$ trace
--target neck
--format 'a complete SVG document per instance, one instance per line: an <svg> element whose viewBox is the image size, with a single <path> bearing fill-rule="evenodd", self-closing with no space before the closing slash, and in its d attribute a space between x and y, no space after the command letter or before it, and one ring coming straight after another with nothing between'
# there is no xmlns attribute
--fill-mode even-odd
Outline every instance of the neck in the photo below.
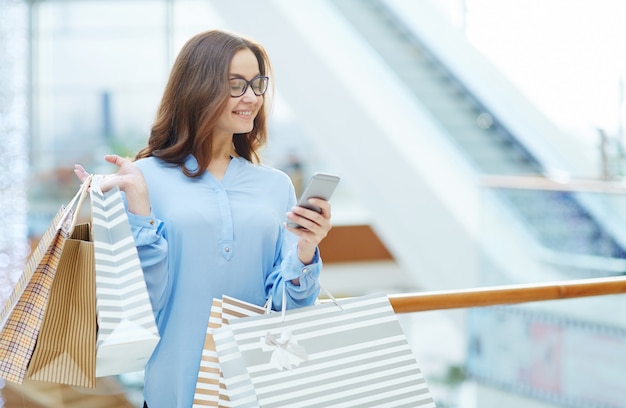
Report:
<svg viewBox="0 0 626 408"><path fill-rule="evenodd" d="M235 149L230 146L228 148L218 149L214 148L212 153L211 156L211 161L230 160L233 156L237 155L236 154L234 150Z"/></svg>
<svg viewBox="0 0 626 408"><path fill-rule="evenodd" d="M230 160L231 157L236 155L233 144L233 139L232 135L221 137L215 134L213 136L213 144L211 157L211 161Z"/></svg>

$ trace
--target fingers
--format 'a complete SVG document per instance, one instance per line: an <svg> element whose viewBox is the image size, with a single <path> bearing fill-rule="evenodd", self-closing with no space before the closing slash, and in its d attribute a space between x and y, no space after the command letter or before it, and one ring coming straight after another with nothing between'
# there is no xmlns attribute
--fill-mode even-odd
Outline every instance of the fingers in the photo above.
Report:
<svg viewBox="0 0 626 408"><path fill-rule="evenodd" d="M129 162L129 160L123 158L117 155L105 155L105 157L104 157L106 161L119 167L120 167L127 162Z"/></svg>
<svg viewBox="0 0 626 408"><path fill-rule="evenodd" d="M321 199L316 198L312 198L308 200L310 204L315 206L321 209L321 215L326 218L330 218L330 204L328 201Z"/></svg>
<svg viewBox="0 0 626 408"><path fill-rule="evenodd" d="M303 228L296 228L286 227L291 231L306 241L317 245L325 237L332 227L330 222L331 214L330 205L327 201L319 199L310 199L309 203L321 209L321 213L298 206L294 207L291 212L287 213L287 218L299 224Z"/></svg>
<svg viewBox="0 0 626 408"><path fill-rule="evenodd" d="M132 163L132 162L117 155L104 155L104 160L121 168L122 166L128 163ZM109 177L104 176L100 184L102 191L106 192L115 186L120 181L115 178ZM81 164L75 164L74 172L81 182L84 182L90 175ZM121 174L124 172L119 170L117 174Z"/></svg>
<svg viewBox="0 0 626 408"><path fill-rule="evenodd" d="M107 175L103 175L101 180L100 183L100 188L102 192L106 192L110 190L117 185L115 181L115 177L108 177Z"/></svg>
<svg viewBox="0 0 626 408"><path fill-rule="evenodd" d="M290 214L295 215L297 219L293 219L299 223L301 217L313 221L318 224L323 222L325 218L326 219L330 219L330 205L327 201L320 199L313 198L308 200L308 203L312 206L319 208L322 211L318 212L304 207L298 206L293 207Z"/></svg>
<svg viewBox="0 0 626 408"><path fill-rule="evenodd" d="M81 165L77 164L76 163L74 170L74 172L81 182L81 183L85 181L88 178L89 174Z"/></svg>

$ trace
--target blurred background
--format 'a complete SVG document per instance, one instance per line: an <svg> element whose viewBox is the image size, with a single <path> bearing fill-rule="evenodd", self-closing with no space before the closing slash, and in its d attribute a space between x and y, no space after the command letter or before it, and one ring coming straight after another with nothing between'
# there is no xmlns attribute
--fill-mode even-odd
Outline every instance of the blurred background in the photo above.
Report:
<svg viewBox="0 0 626 408"><path fill-rule="evenodd" d="M626 270L626 204L623 197L626 52L626 2L611 0L251 0L0 0L0 300L8 296L30 252L60 206L70 199L79 187L72 168L78 162L95 174L110 172L102 157L109 152L131 157L145 144L172 62L185 41L200 31L219 27L248 35L265 45L275 66L276 79L270 141L262 160L291 174L298 191L314 171L336 172L343 178L332 200L334 228L321 247L325 265L322 281L337 297L380 292L391 294L622 275ZM626 407L626 390L621 383L626 371L626 304L620 295L584 299L398 315L439 407L487 408ZM104 379L96 391L40 383L4 384L1 395L7 407L141 407L142 372Z"/></svg>

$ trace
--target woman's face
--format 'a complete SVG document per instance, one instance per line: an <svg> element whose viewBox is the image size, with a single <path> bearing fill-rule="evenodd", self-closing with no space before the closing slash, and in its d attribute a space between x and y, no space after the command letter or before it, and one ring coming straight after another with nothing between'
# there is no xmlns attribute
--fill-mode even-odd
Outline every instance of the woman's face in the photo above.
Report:
<svg viewBox="0 0 626 408"><path fill-rule="evenodd" d="M224 135L230 137L234 134L250 132L253 128L253 121L263 104L264 97L255 95L251 86L248 86L244 94L238 97L230 97L224 110L221 114L216 125L215 133ZM243 78L248 81L260 75L258 61L252 51L248 49L244 49L239 51L234 55L230 65L229 75L229 79Z"/></svg>

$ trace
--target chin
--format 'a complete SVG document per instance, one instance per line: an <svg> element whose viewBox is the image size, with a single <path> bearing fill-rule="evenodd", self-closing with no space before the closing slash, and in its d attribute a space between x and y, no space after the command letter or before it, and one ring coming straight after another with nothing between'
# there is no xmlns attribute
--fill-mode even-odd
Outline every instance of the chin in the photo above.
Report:
<svg viewBox="0 0 626 408"><path fill-rule="evenodd" d="M254 127L253 125L249 125L251 126L242 127L238 129L235 133L241 134L248 133L252 131Z"/></svg>

